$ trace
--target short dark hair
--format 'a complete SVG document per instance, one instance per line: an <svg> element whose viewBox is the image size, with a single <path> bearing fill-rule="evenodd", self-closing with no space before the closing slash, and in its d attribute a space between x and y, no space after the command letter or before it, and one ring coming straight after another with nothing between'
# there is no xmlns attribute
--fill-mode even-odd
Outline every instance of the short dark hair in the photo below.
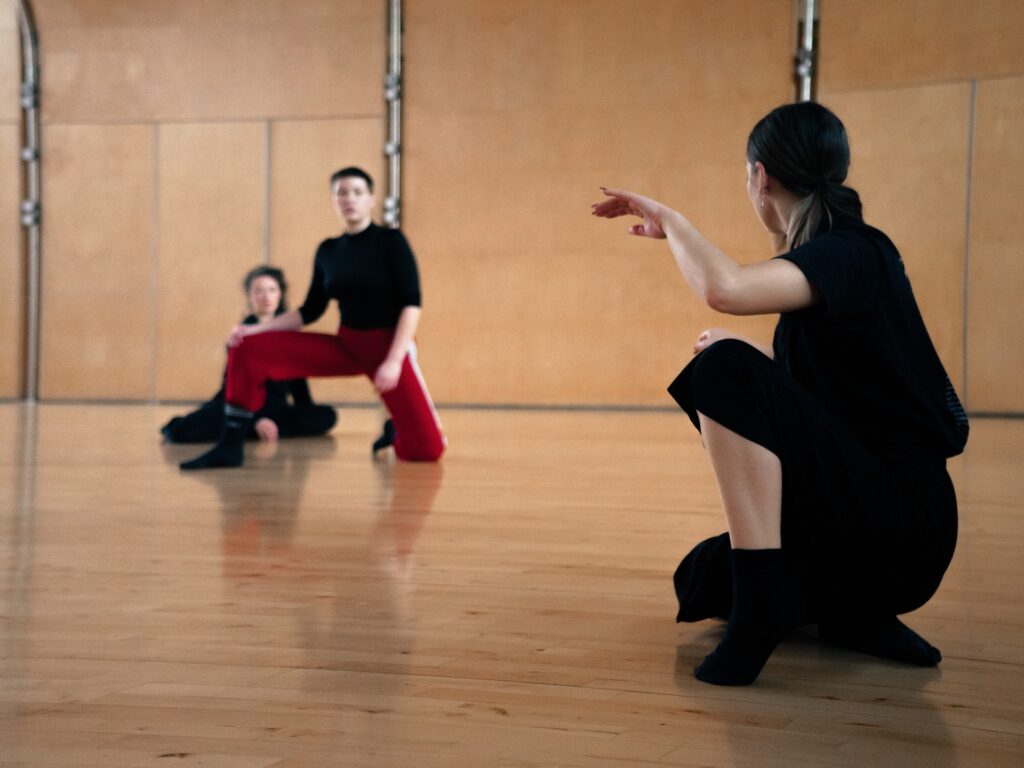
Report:
<svg viewBox="0 0 1024 768"><path fill-rule="evenodd" d="M370 175L361 168L353 166L349 166L336 171L330 178L330 187L333 190L335 184L339 179L351 177L361 178L365 180L369 191L372 193L374 189L374 184Z"/></svg>
<svg viewBox="0 0 1024 768"><path fill-rule="evenodd" d="M283 271L278 268L264 265L260 265L250 270L245 276L243 282L243 287L246 294L248 294L252 284L258 277L270 277L276 281L281 291L281 300L275 314L280 314L287 310L287 283Z"/></svg>

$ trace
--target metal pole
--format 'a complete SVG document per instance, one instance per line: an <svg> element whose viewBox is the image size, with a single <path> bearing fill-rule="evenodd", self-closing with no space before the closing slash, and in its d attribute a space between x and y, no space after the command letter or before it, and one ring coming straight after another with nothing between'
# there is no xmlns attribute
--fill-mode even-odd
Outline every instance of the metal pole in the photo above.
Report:
<svg viewBox="0 0 1024 768"><path fill-rule="evenodd" d="M401 102L402 80L402 7L401 0L389 0L389 51L388 72L385 79L384 88L385 99L388 105L388 138L384 151L389 166L388 181L388 195L385 199L383 217L386 225L393 228L399 228L401 221Z"/></svg>
<svg viewBox="0 0 1024 768"><path fill-rule="evenodd" d="M814 97L814 81L816 73L814 65L814 55L816 8L816 0L798 0L802 6L801 31L801 38L796 57L796 74L799 82L798 101L811 101Z"/></svg>
<svg viewBox="0 0 1024 768"><path fill-rule="evenodd" d="M29 0L19 0L19 24L23 66L23 77L21 87L21 104L24 115L24 143L20 154L24 164L25 196L21 204L21 223L26 228L27 242L27 265L25 398L34 402L38 396L41 248L41 186L39 96L39 40Z"/></svg>

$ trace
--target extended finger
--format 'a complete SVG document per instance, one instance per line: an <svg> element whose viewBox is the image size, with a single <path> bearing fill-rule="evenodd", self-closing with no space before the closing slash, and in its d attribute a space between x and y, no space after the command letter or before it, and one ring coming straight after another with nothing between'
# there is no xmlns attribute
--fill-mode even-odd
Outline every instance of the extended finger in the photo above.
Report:
<svg viewBox="0 0 1024 768"><path fill-rule="evenodd" d="M635 193L625 190L603 187L599 187L606 196L620 199L629 200L636 197Z"/></svg>

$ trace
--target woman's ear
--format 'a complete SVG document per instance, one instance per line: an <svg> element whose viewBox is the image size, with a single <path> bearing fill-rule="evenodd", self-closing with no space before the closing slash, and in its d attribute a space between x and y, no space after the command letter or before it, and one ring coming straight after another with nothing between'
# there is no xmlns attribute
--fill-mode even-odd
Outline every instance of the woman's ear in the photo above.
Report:
<svg viewBox="0 0 1024 768"><path fill-rule="evenodd" d="M755 161L754 166L754 172L757 189L759 193L763 195L769 191L769 181L770 179L762 162L760 161Z"/></svg>

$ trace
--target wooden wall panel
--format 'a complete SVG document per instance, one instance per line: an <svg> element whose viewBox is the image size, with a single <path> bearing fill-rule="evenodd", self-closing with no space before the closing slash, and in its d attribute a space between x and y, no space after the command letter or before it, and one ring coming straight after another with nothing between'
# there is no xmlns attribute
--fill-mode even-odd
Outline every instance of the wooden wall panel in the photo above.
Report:
<svg viewBox="0 0 1024 768"><path fill-rule="evenodd" d="M628 238L624 223L595 220L588 213L601 184L631 187L679 207L714 241L745 262L768 256L768 242L744 194L745 137L756 120L773 107L792 98L790 63L794 34L791 2L549 2L529 1L483 4L465 0L407 2L404 227L419 257L425 290L421 343L424 371L437 401L478 402L668 404L665 386L689 356L695 336L709 324L727 325L768 340L773 320L764 318L739 321L714 315L689 294L665 245Z"/></svg>
<svg viewBox="0 0 1024 768"><path fill-rule="evenodd" d="M383 158L385 125L380 117L324 121L286 121L273 123L271 134L271 195L270 259L272 263L283 268L290 282L290 297L293 308L301 305L310 281L314 254L320 242L341 232L341 226L333 209L328 179L335 170L350 165L362 166L374 179L378 204L374 217L379 223L381 205L387 193L386 169ZM335 401L372 401L376 399L371 387L362 379L312 381L311 386L315 399ZM325 316L306 330L327 333L335 333L338 325L337 303L332 303Z"/></svg>
<svg viewBox="0 0 1024 768"><path fill-rule="evenodd" d="M149 362L129 365L131 383L114 388L90 376L112 354L108 348L47 356L44 396L202 399L212 393L223 364L222 338L245 308L239 285L243 273L271 253L267 204L271 195L287 207L302 198L312 181L279 164L280 180L268 182L269 126L277 119L323 134L323 144L291 147L288 160L302 164L313 150L318 185L335 161L330 142L349 159L354 141L363 164L380 163L383 134L382 84L386 60L387 4L345 0L201 0L118 2L107 0L39 0L34 5L42 34L44 122L55 129L45 146L48 164L65 168L54 175L56 205L47 205L48 242L66 251L74 226L88 226L87 241L104 239L121 230L125 214L118 205L78 200L65 188L95 170L121 199L122 158L102 169L78 151L94 152L95 135L114 136L100 127L145 122L154 138L147 170L128 184L137 204L128 213L129 238L147 238L146 268L154 271L145 281L148 320L132 323L131 336L144 339ZM120 320L108 314L94 317L98 338L118 338ZM304 293L312 250L302 241L301 274L290 274L297 293ZM317 238L337 229L324 194L330 229L308 228L305 236ZM130 315L144 295L124 281ZM62 327L67 312L45 317L48 329ZM291 210L277 221L286 236L291 224ZM70 283L46 287L47 294L63 295ZM361 128L336 131L331 128L348 122ZM144 217L139 213L142 202L151 208Z"/></svg>
<svg viewBox="0 0 1024 768"><path fill-rule="evenodd" d="M1024 76L978 83L976 107L968 283L968 400L971 407L978 411L1024 412L1024 394L1019 384L1024 367L1024 334L1020 311L1021 297L1024 293L1024 234L1021 229L1021 202L1024 197L1024 147L1021 138L1024 121Z"/></svg>
<svg viewBox="0 0 1024 768"><path fill-rule="evenodd" d="M23 396L24 344L24 262L23 239L19 218L19 207L22 195L19 151L21 144L21 128L16 124L0 124L0 399Z"/></svg>
<svg viewBox="0 0 1024 768"><path fill-rule="evenodd" d="M154 127L138 125L103 126L50 126L43 129L44 163L44 209L40 393L43 398L142 399L150 397L153 365L153 244L151 238L154 190Z"/></svg>
<svg viewBox="0 0 1024 768"><path fill-rule="evenodd" d="M844 120L851 143L852 161L849 182L861 195L867 222L885 231L899 248L932 339L956 387L963 385L965 206L967 183L968 128L970 113L970 87L967 83L934 86L830 95L821 99Z"/></svg>
<svg viewBox="0 0 1024 768"><path fill-rule="evenodd" d="M0 0L0 123L15 123L21 120L21 114L19 90L22 72L21 67L20 44L18 20L18 3L14 0Z"/></svg>
<svg viewBox="0 0 1024 768"><path fill-rule="evenodd" d="M960 80L1021 72L1024 68L1024 4L1017 0L905 0L897 3L890 0L829 0L821 4L820 83L823 91L830 92Z"/></svg>
<svg viewBox="0 0 1024 768"><path fill-rule="evenodd" d="M385 63L386 3L357 0L184 0L138 0L128 3L105 0L35 0L36 12L43 39L43 71L46 118L50 122L163 120L246 119L269 117L331 117L340 115L381 113L381 85Z"/></svg>
<svg viewBox="0 0 1024 768"><path fill-rule="evenodd" d="M900 238L922 307L948 368L958 367L951 361L963 357L957 379L969 410L1024 412L1024 398L1013 385L1021 368L1019 325L1012 310L1020 284L1020 241L1009 222L1020 218L1014 201L1019 197L1019 136L1022 117L1016 83L1024 70L1024 4L1011 0L981 0L972 4L951 0L913 0L897 4L876 0L831 0L821 6L820 97L824 101L850 111L843 117L854 124L854 158L869 161L853 168L871 211L878 200L876 222L890 221L889 232ZM966 267L955 256L967 232ZM970 166L971 201L967 201L965 177ZM956 351L962 340L966 334L966 353ZM976 86L977 99L972 104L970 92ZM858 135L869 143L857 145ZM969 136L973 118L974 138Z"/></svg>
<svg viewBox="0 0 1024 768"><path fill-rule="evenodd" d="M160 400L210 396L218 387L225 360L225 340L230 329L248 312L240 283L246 271L265 262L264 243L267 126L263 123L203 123L162 125L159 129L158 220L159 290L155 396Z"/></svg>

